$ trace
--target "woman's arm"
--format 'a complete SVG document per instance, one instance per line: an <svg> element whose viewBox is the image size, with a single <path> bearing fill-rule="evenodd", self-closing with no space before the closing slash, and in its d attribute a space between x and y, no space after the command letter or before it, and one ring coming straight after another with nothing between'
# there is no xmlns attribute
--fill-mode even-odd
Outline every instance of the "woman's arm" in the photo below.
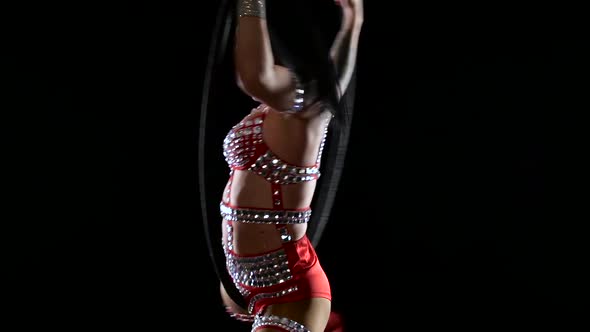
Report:
<svg viewBox="0 0 590 332"><path fill-rule="evenodd" d="M338 76L339 85L341 94L344 94L350 82L355 66L357 55L358 43L364 17L363 4L362 0L336 0L342 8L342 17L341 26L332 45L330 54L335 65Z"/></svg>
<svg viewBox="0 0 590 332"><path fill-rule="evenodd" d="M244 91L255 99L264 103L276 110L288 110L292 108L296 97L295 84L292 74L287 68L275 65L265 15L265 0L238 0L238 20L236 33L234 55L236 72L238 84Z"/></svg>

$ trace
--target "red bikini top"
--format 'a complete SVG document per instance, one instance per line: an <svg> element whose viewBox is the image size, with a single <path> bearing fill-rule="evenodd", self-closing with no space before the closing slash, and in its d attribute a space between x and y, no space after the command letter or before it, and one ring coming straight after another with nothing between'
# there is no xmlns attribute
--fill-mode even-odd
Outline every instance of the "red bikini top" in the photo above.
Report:
<svg viewBox="0 0 590 332"><path fill-rule="evenodd" d="M225 138L223 145L224 155L227 162L231 170L247 170L252 171L263 177L268 181L280 184L290 184L319 179L320 174L319 169L321 156L326 137L327 126L325 130L323 139L320 146L315 164L311 166L302 166L290 164L283 160L273 153L263 139L262 133L264 120L266 116L267 106L261 105L231 129Z"/></svg>

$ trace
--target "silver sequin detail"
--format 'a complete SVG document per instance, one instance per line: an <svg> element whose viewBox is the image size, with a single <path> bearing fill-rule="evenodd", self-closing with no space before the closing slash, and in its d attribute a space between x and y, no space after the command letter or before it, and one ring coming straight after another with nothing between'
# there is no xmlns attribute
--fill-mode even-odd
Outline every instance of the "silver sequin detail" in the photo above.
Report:
<svg viewBox="0 0 590 332"><path fill-rule="evenodd" d="M247 164L252 156L255 154L256 146L262 143L262 129L261 125L263 121L260 117L255 117L254 119L246 118L232 128L226 136L223 142L223 154L227 163L234 167L241 167Z"/></svg>
<svg viewBox="0 0 590 332"><path fill-rule="evenodd" d="M237 313L230 313L230 317L231 317L237 320L245 322L253 322L255 319L254 315Z"/></svg>
<svg viewBox="0 0 590 332"><path fill-rule="evenodd" d="M301 324L285 317L281 317L273 315L268 316L256 315L252 327L252 331L256 331L258 328L265 327L278 327L283 329L289 332L312 332Z"/></svg>
<svg viewBox="0 0 590 332"><path fill-rule="evenodd" d="M291 71L291 76L293 83L294 87L294 92L293 103L290 109L286 110L288 112L294 113L302 111L305 104L305 99L306 95L304 86L303 85L295 73Z"/></svg>
<svg viewBox="0 0 590 332"><path fill-rule="evenodd" d="M233 250L233 226L229 224L227 226L227 246L229 250Z"/></svg>
<svg viewBox="0 0 590 332"><path fill-rule="evenodd" d="M243 120L232 128L226 136L223 143L223 154L230 167L243 167L250 163L248 170L252 171L272 182L282 184L289 184L315 180L319 178L320 174L319 167L328 131L328 125L325 126L322 140L318 152L315 165L306 167L290 165L288 162L283 161L270 150L256 159L253 163L251 158L255 155L259 145L264 144L262 131L263 117L259 114L252 117L248 117ZM264 110L266 106L262 105L254 111Z"/></svg>
<svg viewBox="0 0 590 332"><path fill-rule="evenodd" d="M266 16L265 4L264 0L239 0L238 3L238 16L241 17L249 16L258 17L264 19Z"/></svg>
<svg viewBox="0 0 590 332"><path fill-rule="evenodd" d="M231 254L232 249L233 251L233 226L228 223L227 226L227 238L222 240L222 247L225 254L226 260L226 267L230 275L233 268L233 264L230 260ZM242 295L246 297L250 295L250 291L244 287L240 283L234 283L236 287Z"/></svg>
<svg viewBox="0 0 590 332"><path fill-rule="evenodd" d="M250 256L246 257L236 256L226 250L226 264L229 272L236 285L243 285L251 287L268 287L276 285L292 279L292 275L288 263L287 255L282 248L274 252L257 256Z"/></svg>
<svg viewBox="0 0 590 332"><path fill-rule="evenodd" d="M306 167L294 166L283 161L270 150L258 158L248 169L263 177L268 181L280 184L290 184L315 180L320 177L319 166Z"/></svg>
<svg viewBox="0 0 590 332"><path fill-rule="evenodd" d="M320 145L318 153L316 163L319 165L321 163L321 159L323 152L327 136L328 130L328 126L327 124L324 130L323 138Z"/></svg>
<svg viewBox="0 0 590 332"><path fill-rule="evenodd" d="M292 238L291 234L289 234L289 230L286 227L282 227L279 229L281 240L284 243L289 242L293 239Z"/></svg>
<svg viewBox="0 0 590 332"><path fill-rule="evenodd" d="M227 246L223 245L223 249L226 257L226 267L231 276L231 274L233 269L235 269L234 265L230 260L231 253L230 252L227 247ZM243 285L234 281L234 284L242 296L246 297L250 295L251 293L249 290L242 286Z"/></svg>
<svg viewBox="0 0 590 332"><path fill-rule="evenodd" d="M250 300L248 308L248 312L253 313L254 308L257 301L264 299L281 297L292 293L298 290L297 286L295 286L280 291L274 292L264 293L260 293L256 295Z"/></svg>
<svg viewBox="0 0 590 332"><path fill-rule="evenodd" d="M311 211L310 209L303 211L277 210L261 210L245 208L233 208L222 202L220 204L220 211L222 218L235 222L248 223L275 224L300 224L309 222L311 215Z"/></svg>

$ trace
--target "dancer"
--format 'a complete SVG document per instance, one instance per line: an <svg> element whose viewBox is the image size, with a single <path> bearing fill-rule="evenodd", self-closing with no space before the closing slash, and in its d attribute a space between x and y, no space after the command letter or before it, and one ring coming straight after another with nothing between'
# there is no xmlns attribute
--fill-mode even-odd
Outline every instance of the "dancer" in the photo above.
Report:
<svg viewBox="0 0 590 332"><path fill-rule="evenodd" d="M328 217L336 191L348 139L352 111L357 50L363 19L363 0L342 0L336 2L340 15L340 28L329 42L324 37L328 35L319 16L321 0L299 0L295 2L280 0L238 0L222 2L220 23L214 41L205 84L202 116L206 116L211 87L216 74L216 63L228 40L225 28L233 27L233 60L237 84L243 92L259 103L229 130L223 142L223 153L230 172L219 206L221 222L209 216L206 202L203 203L204 219L212 257L221 281L220 291L223 302L232 316L252 323L252 331L325 331L331 316L332 294L329 281L321 265L315 250ZM207 195L204 164L201 164L201 196Z"/></svg>

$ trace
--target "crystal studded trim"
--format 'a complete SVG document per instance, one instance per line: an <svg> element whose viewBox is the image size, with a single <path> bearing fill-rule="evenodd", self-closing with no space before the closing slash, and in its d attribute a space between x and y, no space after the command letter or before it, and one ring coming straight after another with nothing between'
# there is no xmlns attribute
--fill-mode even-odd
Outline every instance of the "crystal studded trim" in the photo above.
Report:
<svg viewBox="0 0 590 332"><path fill-rule="evenodd" d="M255 331L260 328L267 327L277 327L289 332L312 332L301 324L285 317L281 317L273 315L268 316L256 315L254 322L252 326L252 331Z"/></svg>
<svg viewBox="0 0 590 332"><path fill-rule="evenodd" d="M253 313L254 308L257 301L264 299L281 297L294 292L298 290L299 289L296 286L283 290L275 292L264 293L260 293L252 297L252 298L249 303L248 310L248 312Z"/></svg>
<svg viewBox="0 0 590 332"><path fill-rule="evenodd" d="M283 161L271 151L269 150L259 157L248 169L265 178L267 181L282 184L291 184L315 180L319 178L320 174L318 166L304 167L291 165Z"/></svg>
<svg viewBox="0 0 590 332"><path fill-rule="evenodd" d="M259 115L244 120L232 127L232 128L226 136L223 142L223 154L227 163L232 167L242 167L248 164L252 158L256 155L256 147L263 143L262 128L263 121L262 117Z"/></svg>
<svg viewBox="0 0 590 332"><path fill-rule="evenodd" d="M226 258L226 267L228 272L232 278L234 284L242 296L247 297L252 293L242 285L244 284L237 282L237 280L233 277L238 274L238 268L235 263L231 258L232 254L224 244L223 248Z"/></svg>
<svg viewBox="0 0 590 332"><path fill-rule="evenodd" d="M237 313L234 313L228 310L228 314L233 318L239 321L248 322L253 322L254 320L254 315Z"/></svg>
<svg viewBox="0 0 590 332"><path fill-rule="evenodd" d="M236 256L230 252L226 252L226 262L229 273L236 284L252 287L268 287L276 285L292 279L292 274L288 264L287 256L283 249L259 256L246 257Z"/></svg>
<svg viewBox="0 0 590 332"><path fill-rule="evenodd" d="M293 100L293 104L289 112L299 112L303 110L305 98L306 96L305 90L303 85L295 74L296 73L291 73L294 86L295 86L295 94Z"/></svg>
<svg viewBox="0 0 590 332"><path fill-rule="evenodd" d="M328 125L325 126L323 136L316 159L316 163L311 166L302 166L292 165L284 161L270 150L264 141L262 132L264 120L268 106L262 104L253 111L262 112L252 116L248 116L243 119L230 130L226 136L223 143L223 154L227 162L231 169L246 169L259 175L271 182L281 184L293 184L308 181L317 180L320 176L319 168L328 130Z"/></svg>
<svg viewBox="0 0 590 332"><path fill-rule="evenodd" d="M222 202L220 204L220 211L222 218L233 222L250 223L275 224L300 224L309 222L311 215L311 209L301 211L285 210L264 210L245 208L233 208Z"/></svg>
<svg viewBox="0 0 590 332"><path fill-rule="evenodd" d="M238 17L244 17L249 16L258 17L264 19L266 18L266 14L265 1L263 0L242 0L238 2Z"/></svg>

